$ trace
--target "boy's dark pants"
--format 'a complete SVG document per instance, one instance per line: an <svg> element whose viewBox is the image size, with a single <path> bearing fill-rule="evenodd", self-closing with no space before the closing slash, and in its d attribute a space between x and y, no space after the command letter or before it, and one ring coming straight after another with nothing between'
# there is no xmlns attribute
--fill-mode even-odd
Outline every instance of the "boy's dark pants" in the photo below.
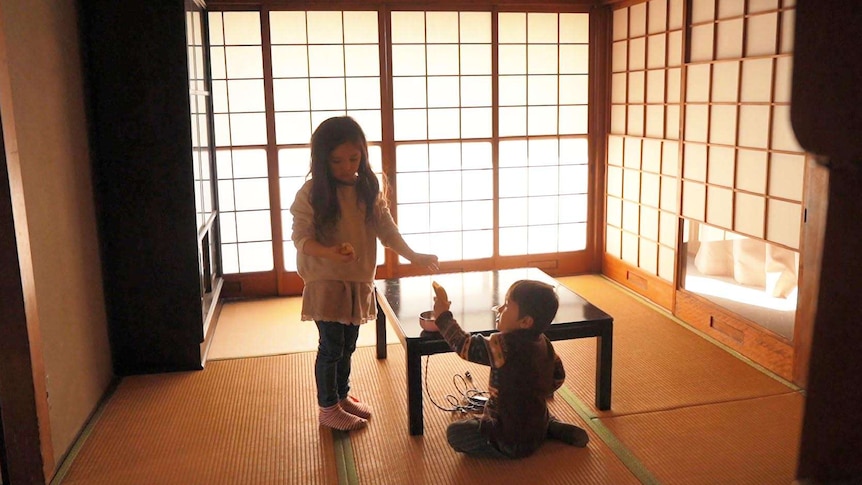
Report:
<svg viewBox="0 0 862 485"><path fill-rule="evenodd" d="M480 420L476 417L454 422L447 427L447 441L455 451L478 457L497 458L509 458L509 456L503 453L489 443L487 439L480 431ZM589 440L587 433L582 429L574 425L562 422L551 416L548 426L547 438L561 441L574 446L585 447Z"/></svg>

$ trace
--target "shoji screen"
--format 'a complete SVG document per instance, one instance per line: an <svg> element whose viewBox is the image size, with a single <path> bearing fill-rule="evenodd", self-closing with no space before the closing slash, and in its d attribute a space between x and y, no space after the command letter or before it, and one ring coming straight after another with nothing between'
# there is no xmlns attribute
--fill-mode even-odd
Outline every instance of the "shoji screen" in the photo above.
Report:
<svg viewBox="0 0 862 485"><path fill-rule="evenodd" d="M773 0L696 0L692 2L690 60L686 66L685 113L681 210L683 217L748 237L765 240L786 249L799 250L805 154L797 142L790 126L790 92L793 22L792 2Z"/></svg>
<svg viewBox="0 0 862 485"><path fill-rule="evenodd" d="M667 281L673 281L676 242L679 156L680 84L682 69L684 9L682 0L654 0L614 11L613 28L611 109L611 133L608 142L606 253Z"/></svg>
<svg viewBox="0 0 862 485"><path fill-rule="evenodd" d="M260 28L260 14L256 12L218 12L209 14L212 73L214 136L216 151L222 248L223 269L225 274L273 270L272 236L266 148L267 132L264 96L264 75Z"/></svg>

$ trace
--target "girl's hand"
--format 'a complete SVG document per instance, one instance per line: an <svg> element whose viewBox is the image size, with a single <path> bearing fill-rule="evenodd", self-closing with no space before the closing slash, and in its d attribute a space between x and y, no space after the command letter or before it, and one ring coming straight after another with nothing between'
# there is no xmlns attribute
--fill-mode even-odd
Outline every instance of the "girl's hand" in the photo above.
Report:
<svg viewBox="0 0 862 485"><path fill-rule="evenodd" d="M435 292L433 312L435 319L442 313L450 310L451 303L448 299L447 291L435 281L432 281L432 286Z"/></svg>
<svg viewBox="0 0 862 485"><path fill-rule="evenodd" d="M347 242L342 243L332 247L333 253L333 259L342 262L346 263L355 261L358 259L356 254L355 249L351 243Z"/></svg>
<svg viewBox="0 0 862 485"><path fill-rule="evenodd" d="M435 272L439 270L438 259L436 255L416 253L414 257L411 259L411 263L427 267L430 270Z"/></svg>

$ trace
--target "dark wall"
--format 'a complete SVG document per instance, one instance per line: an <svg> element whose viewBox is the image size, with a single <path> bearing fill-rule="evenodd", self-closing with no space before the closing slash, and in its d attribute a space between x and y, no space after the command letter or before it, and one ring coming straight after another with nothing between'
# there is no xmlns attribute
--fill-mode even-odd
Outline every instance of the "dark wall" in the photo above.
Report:
<svg viewBox="0 0 862 485"><path fill-rule="evenodd" d="M201 368L202 316L194 197L184 1L136 1L90 0L80 2L88 101L88 116L108 318L115 373L121 375Z"/></svg>

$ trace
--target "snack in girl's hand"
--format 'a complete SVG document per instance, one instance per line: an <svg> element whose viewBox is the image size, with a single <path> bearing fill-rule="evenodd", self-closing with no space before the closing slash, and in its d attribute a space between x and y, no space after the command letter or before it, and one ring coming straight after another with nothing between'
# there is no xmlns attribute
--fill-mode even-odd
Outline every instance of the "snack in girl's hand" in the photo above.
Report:
<svg viewBox="0 0 862 485"><path fill-rule="evenodd" d="M343 255L348 255L352 254L356 251L355 250L352 244L348 242L345 242L340 245L339 249L339 253Z"/></svg>
<svg viewBox="0 0 862 485"><path fill-rule="evenodd" d="M435 293L434 303L434 307L433 309L435 318L442 313L450 310L451 303L448 299L447 291L439 284L435 281L432 280L432 286Z"/></svg>

